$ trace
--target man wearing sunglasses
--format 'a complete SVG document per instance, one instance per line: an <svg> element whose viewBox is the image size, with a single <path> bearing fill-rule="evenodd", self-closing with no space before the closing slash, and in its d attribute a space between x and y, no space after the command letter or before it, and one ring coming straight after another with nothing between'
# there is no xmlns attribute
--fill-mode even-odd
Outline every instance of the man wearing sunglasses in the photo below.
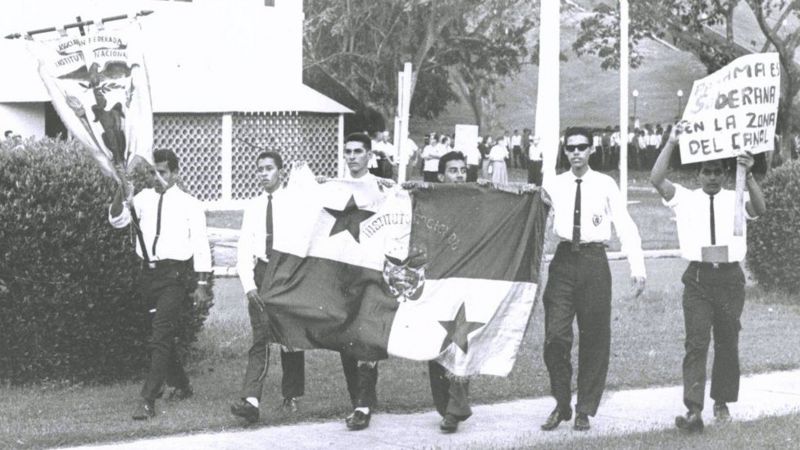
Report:
<svg viewBox="0 0 800 450"><path fill-rule="evenodd" d="M633 286L637 297L643 292L645 281L645 267L638 229L628 213L618 187L612 178L591 169L587 161L593 152L591 131L586 128L568 128L565 133L564 153L570 164L570 171L545 179L543 187L543 201L551 205L554 215L554 231L561 240L549 268L549 275L543 298L545 317L544 359L550 376L551 392L558 404L541 427L545 431L556 429L561 422L572 418L571 397L573 321L577 315L579 334L578 388L574 429L582 432L590 428L589 417L596 414L605 385L610 348L611 277L605 249L610 238L612 220L630 264Z"/></svg>
<svg viewBox="0 0 800 450"><path fill-rule="evenodd" d="M698 178L702 188L691 190L672 182L666 178L670 160L683 126L679 124L674 127L651 172L650 180L662 197L665 204L675 211L681 255L690 262L681 279L684 285L683 304L685 327L685 356L683 361L684 403L688 410L685 416L678 416L675 421L678 428L688 432L702 432L703 426L702 413L706 380L706 364L711 332L714 337L714 357L710 396L715 401L713 412L716 421L731 420L727 403L737 401L740 375L738 355L738 337L745 296L745 278L739 263L744 259L746 252L746 225L741 236L734 236L735 192L721 187L727 178L722 160L705 161L701 165ZM752 219L765 213L766 207L763 195L750 170L754 164L752 155L745 153L737 157L737 163L746 169L745 216Z"/></svg>

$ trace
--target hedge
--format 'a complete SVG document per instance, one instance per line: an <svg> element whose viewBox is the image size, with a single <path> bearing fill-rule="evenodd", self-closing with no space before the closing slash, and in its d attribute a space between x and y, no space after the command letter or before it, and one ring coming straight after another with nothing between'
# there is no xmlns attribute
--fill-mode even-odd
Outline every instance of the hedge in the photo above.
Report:
<svg viewBox="0 0 800 450"><path fill-rule="evenodd" d="M114 182L102 174L79 143L45 139L41 141L28 140L23 149L0 148L0 293L0 380L16 384L47 380L82 382L105 382L135 377L144 373L148 364L146 341L149 334L148 303L136 294L135 282L140 270L140 261L134 252L131 230L115 230L107 223L108 206L115 187ZM195 305L184 319L179 341L179 353L185 357L201 328L213 302Z"/></svg>
<svg viewBox="0 0 800 450"><path fill-rule="evenodd" d="M760 184L764 194L767 211L762 217L748 223L748 248L747 265L753 275L761 286L768 290L777 290L796 293L800 288L800 236L797 229L800 222L800 161L789 161L771 171Z"/></svg>

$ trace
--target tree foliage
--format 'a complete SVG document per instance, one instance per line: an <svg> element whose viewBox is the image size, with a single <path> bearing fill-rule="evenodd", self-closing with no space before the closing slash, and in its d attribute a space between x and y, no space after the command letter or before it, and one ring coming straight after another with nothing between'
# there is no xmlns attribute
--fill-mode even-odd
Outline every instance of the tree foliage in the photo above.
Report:
<svg viewBox="0 0 800 450"><path fill-rule="evenodd" d="M26 140L22 149L12 149L5 143L0 143L0 291L0 383L22 384L43 380L63 380L85 382L124 380L138 375L147 367L150 300L138 295L136 279L141 263L135 255L130 230L114 230L108 223L108 203L114 187L110 179L101 175L94 161L77 141L61 141L45 139L41 141ZM208 315L212 302L195 303L187 296L186 302L190 306L181 317L181 331L177 340L179 354L186 355Z"/></svg>
<svg viewBox="0 0 800 450"><path fill-rule="evenodd" d="M305 0L304 69L320 70L364 104L381 112L388 118L394 116L397 98L397 75L405 62L412 62L412 114L429 118L440 114L447 104L461 97L472 102L471 98L491 97L491 92L504 78L518 71L529 55L526 34L533 28L537 16L530 1L522 0Z"/></svg>
<svg viewBox="0 0 800 450"><path fill-rule="evenodd" d="M799 130L793 117L793 106L800 87L800 70L794 60L794 54L800 42L800 0L663 0L656 2L630 2L630 42L631 67L635 68L644 62L644 57L635 50L643 40L651 38L670 39L679 47L691 52L704 64L710 74L738 57L752 52L748 46L756 43L747 41L744 46L736 33L734 10L743 5L751 10L766 41L760 51L775 51L779 53L782 67L782 87L778 118L778 133L786 138L781 141L780 153L785 160L790 153L790 137ZM592 15L582 21L580 33L572 47L579 55L588 54L599 56L602 69L617 69L619 65L619 15L616 9L602 3L596 7ZM722 36L708 27L717 25L726 27Z"/></svg>

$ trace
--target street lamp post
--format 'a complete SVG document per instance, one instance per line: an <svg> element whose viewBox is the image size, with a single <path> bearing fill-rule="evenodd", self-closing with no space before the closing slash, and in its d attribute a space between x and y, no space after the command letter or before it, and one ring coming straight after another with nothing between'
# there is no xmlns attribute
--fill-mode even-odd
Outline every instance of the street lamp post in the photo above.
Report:
<svg viewBox="0 0 800 450"><path fill-rule="evenodd" d="M684 94L683 90L679 89L676 94L677 94L678 107L677 114L677 120L680 120L681 118L682 98Z"/></svg>
<svg viewBox="0 0 800 450"><path fill-rule="evenodd" d="M632 91L633 101L634 99L633 106L634 106L633 111L633 117L634 127L636 127L637 121L637 102L639 94L639 90L635 89Z"/></svg>

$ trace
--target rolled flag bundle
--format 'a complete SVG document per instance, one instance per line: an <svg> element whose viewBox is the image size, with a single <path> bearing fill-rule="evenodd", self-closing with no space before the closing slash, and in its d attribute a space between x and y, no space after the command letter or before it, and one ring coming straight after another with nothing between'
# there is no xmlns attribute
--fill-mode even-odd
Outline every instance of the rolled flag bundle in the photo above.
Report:
<svg viewBox="0 0 800 450"><path fill-rule="evenodd" d="M114 29L100 23L83 36L68 36L64 32L56 39L42 40L28 39L28 49L38 60L38 71L51 98L55 109L68 130L88 148L104 174L120 180L116 167L128 168L138 157L152 164L153 121L149 82L142 48L141 29L137 19L114 23Z"/></svg>

